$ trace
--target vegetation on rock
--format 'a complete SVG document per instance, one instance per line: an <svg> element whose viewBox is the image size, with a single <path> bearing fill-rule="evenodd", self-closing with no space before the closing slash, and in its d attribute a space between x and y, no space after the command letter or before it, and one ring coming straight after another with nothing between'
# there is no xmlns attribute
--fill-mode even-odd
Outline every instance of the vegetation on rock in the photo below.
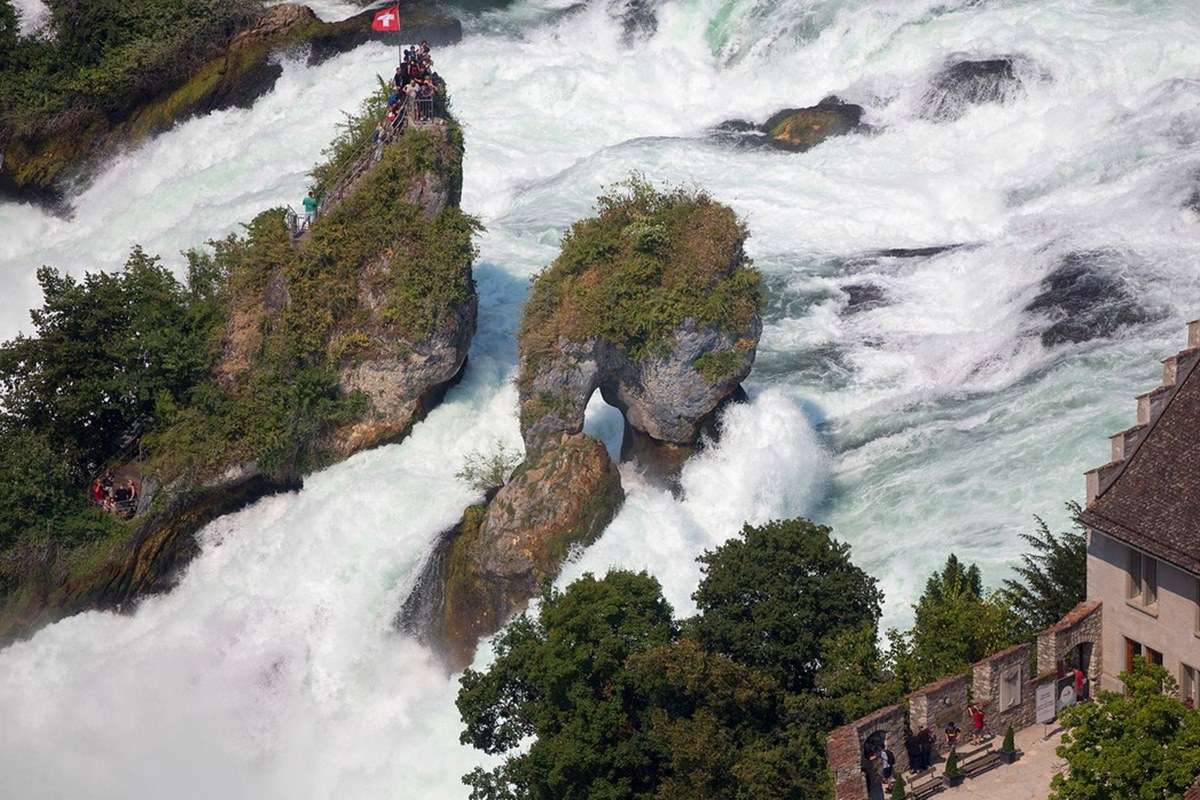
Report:
<svg viewBox="0 0 1200 800"><path fill-rule="evenodd" d="M340 372L386 346L390 353L446 337L459 341L459 326L473 327L472 237L479 226L453 203L423 204L413 188L438 184L455 201L461 184L462 137L456 122L451 119L407 132L383 150L382 157L337 204L315 222L305 240L293 242L280 208L263 212L238 233L187 254L186 278L180 282L154 258L135 248L123 271L72 278L45 267L38 273L46 300L32 314L36 336L21 336L0 345L0 561L0 597L31 573L21 558L9 558L5 548L44 553L46 546L66 549L133 533L141 523L171 526L169 516L191 513L177 504L191 495L206 509L222 510L228 504L205 493L224 482L254 480L260 491L293 484L301 474L344 452L332 450L334 433L372 409L367 397L340 385ZM87 485L102 469L129 463L156 504L130 522L88 507ZM206 522L205 511L187 518Z"/></svg>
<svg viewBox="0 0 1200 800"><path fill-rule="evenodd" d="M579 342L597 336L637 358L664 344L668 336L688 318L702 325L719 324L732 331L741 331L762 308L761 277L741 252L747 229L731 210L700 190L675 189L661 192L636 175L612 188L598 199L598 215L577 222L564 237L561 253L554 263L537 277L521 323L520 342L523 354L534 360L552 351L560 338Z"/></svg>

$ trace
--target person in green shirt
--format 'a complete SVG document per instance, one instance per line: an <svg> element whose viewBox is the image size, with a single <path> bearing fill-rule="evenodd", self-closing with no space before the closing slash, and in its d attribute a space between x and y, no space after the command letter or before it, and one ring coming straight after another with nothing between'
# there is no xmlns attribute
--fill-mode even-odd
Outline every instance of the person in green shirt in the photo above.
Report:
<svg viewBox="0 0 1200 800"><path fill-rule="evenodd" d="M303 200L303 205L305 213L305 222L304 227L308 228L312 223L315 218L318 204L311 191L306 194Z"/></svg>

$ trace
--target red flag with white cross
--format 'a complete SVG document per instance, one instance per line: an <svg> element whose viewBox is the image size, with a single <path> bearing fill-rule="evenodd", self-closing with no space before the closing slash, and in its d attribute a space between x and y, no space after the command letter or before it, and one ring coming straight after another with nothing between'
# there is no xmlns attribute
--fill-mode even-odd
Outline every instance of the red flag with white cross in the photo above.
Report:
<svg viewBox="0 0 1200 800"><path fill-rule="evenodd" d="M372 29L376 31L387 32L398 32L401 28L401 23L398 5L376 11L372 24Z"/></svg>

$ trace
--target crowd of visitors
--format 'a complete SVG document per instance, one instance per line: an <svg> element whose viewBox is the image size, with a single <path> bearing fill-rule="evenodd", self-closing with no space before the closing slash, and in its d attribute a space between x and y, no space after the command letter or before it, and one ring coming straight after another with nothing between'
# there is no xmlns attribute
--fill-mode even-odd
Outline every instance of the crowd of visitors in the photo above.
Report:
<svg viewBox="0 0 1200 800"><path fill-rule="evenodd" d="M122 481L117 481L111 470L106 470L103 474L95 479L90 487L89 496L91 503L110 513L114 513L127 518L132 516L136 511L139 494L138 484L130 477Z"/></svg>
<svg viewBox="0 0 1200 800"><path fill-rule="evenodd" d="M433 63L429 43L423 40L419 45L411 46L403 51L401 63L396 69L390 89L383 118L378 121L372 139L375 161L381 160L384 147L402 127L406 120L413 122L424 122L432 119L434 102L438 89L439 78L433 70ZM286 223L294 239L302 235L314 222L320 210L320 203L310 192L303 200L304 212L301 218L290 211Z"/></svg>

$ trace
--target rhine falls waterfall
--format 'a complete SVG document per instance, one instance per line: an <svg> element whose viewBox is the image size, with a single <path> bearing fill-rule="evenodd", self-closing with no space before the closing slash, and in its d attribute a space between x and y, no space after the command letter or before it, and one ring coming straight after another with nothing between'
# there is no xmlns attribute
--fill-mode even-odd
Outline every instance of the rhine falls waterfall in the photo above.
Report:
<svg viewBox="0 0 1200 800"><path fill-rule="evenodd" d="M691 611L700 553L732 536L744 523L804 515L830 525L886 593L883 627L906 624L925 576L952 551L979 564L990 585L1006 578L1037 513L1057 529L1067 525L1066 501L1083 499L1083 471L1106 461L1108 433L1127 427L1132 398L1158 380L1152 365L1174 346L1200 292L1200 215L1186 204L1200 182L1200 23L1193 0L661 0L653 31L626 36L623 3L518 0L502 10L466 11L462 43L435 52L467 140L462 208L484 222L475 266L481 314L465 377L409 438L311 475L301 491L269 497L204 528L200 553L171 592L145 599L132 615L90 612L68 618L0 651L0 798L62 798L184 798L465 798L460 777L486 758L458 742L457 679L393 625L438 537L476 497L455 475L467 454L499 441L519 449L515 334L531 278L555 258L563 234L604 188L637 170L655 181L702 185L750 224L749 254L766 277L769 301L747 403L727 408L721 441L684 467L682 500L622 467L627 502L597 543L571 557L557 583L617 566L651 571L680 615ZM225 235L266 207L300 203L310 170L341 120L393 66L396 48L370 43L311 68L289 60L275 89L251 106L199 116L109 161L61 215L27 203L0 202L0 332L5 339L27 329L43 263L72 271L119 268L135 242L180 268L183 249ZM762 149L713 132L726 119L761 121L781 108L812 105L831 94L864 106L870 133L835 138L804 154ZM1020 92L937 120L925 113L932 78L952 57L1016 56ZM1110 314L1074 282L1049 280L1062 263L1087 263L1138 321L1087 341L1043 335L1046 303L1072 314ZM594 396L586 428L617 454L621 416ZM326 19L358 11L352 3L313 3Z"/></svg>

